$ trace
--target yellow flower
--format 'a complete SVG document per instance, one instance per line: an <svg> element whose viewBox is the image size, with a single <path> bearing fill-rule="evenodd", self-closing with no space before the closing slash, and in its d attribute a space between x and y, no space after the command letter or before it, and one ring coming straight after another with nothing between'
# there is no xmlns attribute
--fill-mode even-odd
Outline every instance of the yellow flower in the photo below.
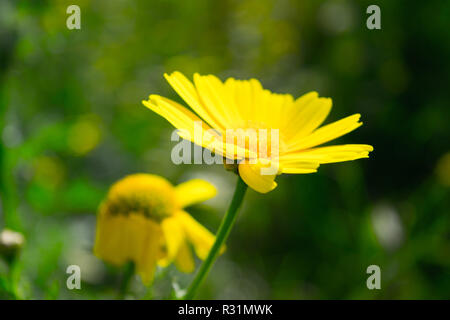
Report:
<svg viewBox="0 0 450 320"><path fill-rule="evenodd" d="M166 266L173 261L181 272L192 272L195 266L190 244L200 259L205 259L216 238L182 209L187 206L216 196L216 188L205 180L195 179L183 183L175 187L162 177L148 174L132 174L117 182L111 187L106 198L100 206L97 221L97 227L94 253L100 258L112 264L119 266L131 261L135 263L136 271L141 277L144 283L148 284L153 278L154 271L157 263L162 266Z"/></svg>
<svg viewBox="0 0 450 320"><path fill-rule="evenodd" d="M224 83L212 75L202 76L194 73L194 84L178 71L165 76L169 83L196 114L176 102L157 95L150 95L149 100L142 102L145 106L167 119L170 123L180 130L177 134L216 153L236 161L239 174L248 186L261 193L269 192L276 187L275 176L281 174L299 174L316 172L320 164L347 161L367 157L373 147L369 145L357 144L317 147L352 131L362 125L358 113L319 128L330 112L332 104L331 99L319 97L316 92L310 92L296 99L288 94L275 94L263 88L258 80L237 80L229 77ZM238 129L258 131L256 148L250 146L247 137L230 141L226 138L228 131ZM265 156L261 156L261 143L266 144L266 151L274 141L258 133L265 129L277 133L277 143L276 154L268 151ZM273 174L263 174L261 168L273 166L275 162L277 168ZM195 128L200 121L202 127L201 140L196 139ZM245 141L244 145L235 143L237 141ZM245 156L238 152L244 148ZM244 161L251 159L255 159L255 153L257 161ZM241 136L247 132L241 131Z"/></svg>

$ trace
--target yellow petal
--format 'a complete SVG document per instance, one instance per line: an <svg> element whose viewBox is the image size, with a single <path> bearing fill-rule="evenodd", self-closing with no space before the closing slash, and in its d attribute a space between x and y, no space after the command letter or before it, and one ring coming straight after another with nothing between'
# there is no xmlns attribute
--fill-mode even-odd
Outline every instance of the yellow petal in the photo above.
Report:
<svg viewBox="0 0 450 320"><path fill-rule="evenodd" d="M197 255L200 259L204 260L207 256L215 240L215 236L187 213L183 211L176 214L176 215L182 222L185 233L187 237L192 244Z"/></svg>
<svg viewBox="0 0 450 320"><path fill-rule="evenodd" d="M205 107L202 102L193 84L180 72L176 71L169 75L167 74L164 75L166 79L169 83L180 96L196 113L210 125L214 128L219 130L223 132L225 128L223 124L218 121L217 116Z"/></svg>
<svg viewBox="0 0 450 320"><path fill-rule="evenodd" d="M178 269L182 272L189 273L193 272L195 268L195 264L192 252L187 242L183 242L180 247L177 255L175 260L175 264Z"/></svg>
<svg viewBox="0 0 450 320"><path fill-rule="evenodd" d="M321 125L328 115L332 106L332 100L328 98L321 98L315 97L316 93L308 94L304 99L300 98L293 104L298 105L298 112L292 117L289 123L290 128L286 128L285 137L286 135L289 142L291 140L296 141L301 138L307 136Z"/></svg>
<svg viewBox="0 0 450 320"><path fill-rule="evenodd" d="M216 187L210 183L204 180L198 179L193 179L186 182L182 183L175 187L176 196L178 203L182 208L193 204L207 200L214 197L217 193Z"/></svg>
<svg viewBox="0 0 450 320"><path fill-rule="evenodd" d="M257 98L257 106L253 115L251 115L251 119L255 119L257 123L259 122L268 128L275 129L279 129L281 132L285 126L289 121L286 111L293 103L293 97L288 94L280 94L272 93L267 90L263 90Z"/></svg>
<svg viewBox="0 0 450 320"><path fill-rule="evenodd" d="M320 163L331 163L355 160L362 158L368 158L369 152L373 151L373 147L369 145L361 144L347 144L345 145L340 145L324 147L315 148L284 155L280 158L284 159L281 161L316 161Z"/></svg>
<svg viewBox="0 0 450 320"><path fill-rule="evenodd" d="M253 189L258 192L262 193L266 193L271 191L276 188L277 184L274 180L277 174L269 175L265 175L261 174L261 169L263 167L259 161L257 164L244 163L240 163L238 167L239 174L246 184Z"/></svg>
<svg viewBox="0 0 450 320"><path fill-rule="evenodd" d="M254 99L253 94L252 85L250 81L242 80L237 80L233 78L228 78L225 82L225 87L228 93L234 101L237 107L237 111L242 119L249 119L249 115L251 115L254 107Z"/></svg>
<svg viewBox="0 0 450 320"><path fill-rule="evenodd" d="M295 100L295 102L289 105L285 112L287 120L287 123L282 127L284 135L289 138L295 135L299 127L295 121L293 121L294 119L297 121L301 121L300 115L303 111L310 103L318 98L318 92L310 92L301 96Z"/></svg>
<svg viewBox="0 0 450 320"><path fill-rule="evenodd" d="M271 93L271 98L269 102L269 106L273 104L273 113L271 114L269 109L267 118L265 121L271 129L279 129L282 136L287 136L288 132L285 128L288 124L292 123L292 119L286 110L290 109L294 103L293 97L289 94L275 94Z"/></svg>
<svg viewBox="0 0 450 320"><path fill-rule="evenodd" d="M359 121L360 117L360 114L355 114L345 118L322 127L316 130L309 135L291 143L288 148L289 153L310 148L324 143L337 138L350 132L362 125Z"/></svg>
<svg viewBox="0 0 450 320"><path fill-rule="evenodd" d="M134 261L135 263L139 263L145 253L145 247L147 235L148 230L146 226L147 220L142 214L130 212L125 218L123 223L121 227L122 229L122 241L121 245L127 258L127 261Z"/></svg>
<svg viewBox="0 0 450 320"><path fill-rule="evenodd" d="M257 79L243 80L237 80L233 78L228 78L224 84L226 95L231 97L234 102L231 106L233 108L238 108L233 112L238 115L235 120L233 118L234 128L246 128L252 124L262 123L269 128L278 129L282 128L288 121L286 114L286 110L293 102L292 96L288 94L278 94L272 93L268 90L264 89L261 84Z"/></svg>
<svg viewBox="0 0 450 320"><path fill-rule="evenodd" d="M235 123L239 123L240 118L235 101L227 91L226 88L220 79L212 75L208 75L202 76L196 73L194 76L194 82L202 102L211 113L215 115L222 126L226 129L233 128Z"/></svg>
<svg viewBox="0 0 450 320"><path fill-rule="evenodd" d="M193 142L198 142L203 146L209 145L214 141L222 142L218 139L218 134L214 135L210 127L198 117L187 109L179 104L169 99L156 95L151 95L148 101L142 101L143 104L150 109L163 117L176 127L182 131L178 132L180 136ZM198 138L202 141L196 141L197 137L196 136L197 130L201 134Z"/></svg>
<svg viewBox="0 0 450 320"><path fill-rule="evenodd" d="M141 277L144 283L148 284L152 281L158 255L160 255L162 234L160 226L151 220L146 218L139 214L131 213L127 215L121 214L110 215L100 209L97 226L96 241L94 248L95 255L104 260L115 265L120 266L129 261L133 261L136 266L136 271Z"/></svg>
<svg viewBox="0 0 450 320"><path fill-rule="evenodd" d="M317 168L319 167L319 162L314 162L308 159L304 160L305 159L286 159L280 158L281 169L282 173L289 174L305 174L317 172Z"/></svg>
<svg viewBox="0 0 450 320"><path fill-rule="evenodd" d="M180 222L175 216L164 219L161 223L161 225L165 240L165 244L167 249L167 259L170 263L177 255L181 245L185 240L184 231Z"/></svg>
<svg viewBox="0 0 450 320"><path fill-rule="evenodd" d="M253 103L252 108L248 111L248 115L246 120L255 120L259 122L265 122L270 114L271 95L272 93L270 91L263 88L259 80L255 79L249 79L253 96ZM240 108L247 109L248 106L241 104Z"/></svg>
<svg viewBox="0 0 450 320"><path fill-rule="evenodd" d="M136 273L139 274L143 282L147 285L152 282L158 258L160 257L160 253L163 242L163 236L162 231L160 226L147 218L144 226L146 229L146 235L145 240L143 246L143 251L141 256L139 260L135 261L136 267Z"/></svg>
<svg viewBox="0 0 450 320"><path fill-rule="evenodd" d="M218 133L213 130L203 121L194 114L179 104L169 99L156 95L151 95L149 101L143 101L143 104L150 109L163 117L180 130L177 134L182 138L190 141L208 149L222 156L226 155L234 159L240 159L239 155L251 154L254 157L255 153L244 149L238 146L231 144L227 144ZM229 150L230 155L225 150Z"/></svg>
<svg viewBox="0 0 450 320"><path fill-rule="evenodd" d="M119 266L123 264L127 261L126 251L122 248L123 244L123 229L122 227L125 222L124 216L120 215L109 216L104 210L102 205L97 218L96 237L94 248L94 254L101 259L109 263Z"/></svg>

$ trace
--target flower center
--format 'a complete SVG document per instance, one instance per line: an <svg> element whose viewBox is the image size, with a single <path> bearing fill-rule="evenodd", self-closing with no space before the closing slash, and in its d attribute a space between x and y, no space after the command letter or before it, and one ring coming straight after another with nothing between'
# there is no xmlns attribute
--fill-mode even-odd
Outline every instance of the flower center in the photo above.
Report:
<svg viewBox="0 0 450 320"><path fill-rule="evenodd" d="M251 120L243 120L232 128L231 130L227 130L226 137L227 141L246 149L258 154L258 158L263 158L267 159L280 154L286 148L279 129L271 128L262 122Z"/></svg>
<svg viewBox="0 0 450 320"><path fill-rule="evenodd" d="M157 176L146 174L135 174L126 177L114 184L111 188L103 205L104 210L111 215L120 214L127 215L131 213L137 213L159 222L175 213L178 207L173 186L166 180Z"/></svg>

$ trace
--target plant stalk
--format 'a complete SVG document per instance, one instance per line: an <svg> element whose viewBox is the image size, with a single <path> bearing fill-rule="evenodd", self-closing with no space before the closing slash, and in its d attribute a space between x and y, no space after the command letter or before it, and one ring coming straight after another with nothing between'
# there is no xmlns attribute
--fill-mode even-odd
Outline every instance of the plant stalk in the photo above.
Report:
<svg viewBox="0 0 450 320"><path fill-rule="evenodd" d="M216 239L207 257L200 267L194 279L188 288L186 293L182 299L186 300L190 300L194 298L200 285L206 277L213 264L217 258L222 247L228 237L236 219L238 210L242 203L247 187L247 186L239 175L235 191L230 205L221 223L216 236Z"/></svg>

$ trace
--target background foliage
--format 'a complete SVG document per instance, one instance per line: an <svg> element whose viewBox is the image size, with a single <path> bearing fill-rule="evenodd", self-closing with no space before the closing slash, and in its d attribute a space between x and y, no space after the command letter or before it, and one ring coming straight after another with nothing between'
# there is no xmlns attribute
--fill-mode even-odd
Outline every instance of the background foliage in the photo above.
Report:
<svg viewBox="0 0 450 320"><path fill-rule="evenodd" d="M450 1L376 1L382 11L382 30L366 29L366 9L373 1L254 0L196 1L161 0L141 1L24 1L4 0L0 1L0 125L2 142L0 149L0 226L22 231L27 241L15 268L16 298L96 299L115 298L121 272L100 262L92 253L96 208L112 183L128 173L145 172L163 175L175 184L195 176L208 179L219 188L219 197L189 209L192 215L212 230L216 230L233 191L235 177L220 166L174 165L170 160L172 126L140 104L152 92L180 100L161 76L177 69L190 76L195 72L216 74L220 77L260 78L265 88L298 96L311 90L333 98L334 107L328 122L359 111L365 125L337 142L368 143L376 147L370 159L321 167L318 174L279 177L279 188L265 196L250 191L228 243L228 252L217 261L198 298L333 299L363 298L374 299L450 298L449 188L450 184L449 124L450 78ZM165 298L170 295L172 281L183 288L192 278L171 268L148 291L136 278L129 297ZM82 290L66 289L66 267L74 263L82 268ZM370 291L366 288L366 268L375 263L382 269L382 289ZM81 6L82 30L66 29L66 7L72 3ZM0 260L0 298L14 297L7 289L8 266Z"/></svg>

